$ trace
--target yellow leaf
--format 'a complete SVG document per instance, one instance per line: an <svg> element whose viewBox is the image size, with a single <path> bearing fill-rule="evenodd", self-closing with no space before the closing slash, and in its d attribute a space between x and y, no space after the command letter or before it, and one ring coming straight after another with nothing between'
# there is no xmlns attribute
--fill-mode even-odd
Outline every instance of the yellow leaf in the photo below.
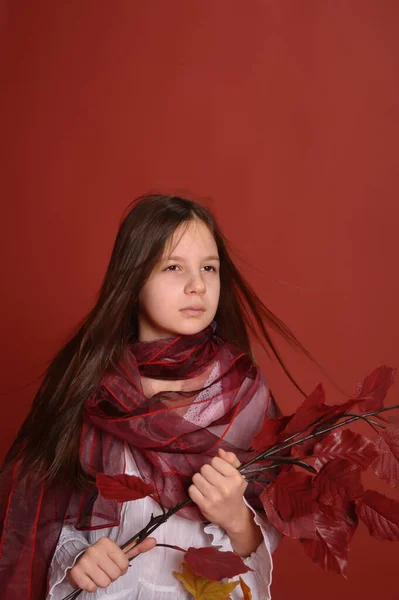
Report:
<svg viewBox="0 0 399 600"><path fill-rule="evenodd" d="M188 592L193 596L194 600L228 600L230 594L239 583L238 581L229 583L222 583L215 581L211 581L205 578L195 575L185 562L183 562L183 574L173 571L173 573L182 583Z"/></svg>
<svg viewBox="0 0 399 600"><path fill-rule="evenodd" d="M240 576L239 578L239 582L243 593L244 594L243 599L244 600L252 600L252 595L251 591L249 587L243 580Z"/></svg>

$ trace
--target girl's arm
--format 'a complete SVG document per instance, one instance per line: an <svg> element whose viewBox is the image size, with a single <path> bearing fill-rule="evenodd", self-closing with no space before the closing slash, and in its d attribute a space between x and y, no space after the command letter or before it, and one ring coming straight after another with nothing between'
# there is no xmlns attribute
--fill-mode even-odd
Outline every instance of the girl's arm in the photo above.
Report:
<svg viewBox="0 0 399 600"><path fill-rule="evenodd" d="M70 593L74 589L68 579L68 572L75 564L78 558L90 545L88 538L88 532L77 531L72 525L64 525L53 556L48 575L49 580L47 600L60 600Z"/></svg>
<svg viewBox="0 0 399 600"><path fill-rule="evenodd" d="M262 532L259 526L255 523L254 514L246 504L243 495L247 484L245 480L237 470L239 462L235 454L218 449L219 456L212 459L211 464L204 465L193 477L193 483L188 490L190 498L196 503L203 514L209 521L224 529L229 537L234 551L241 556L246 557L256 550L263 540Z"/></svg>
<svg viewBox="0 0 399 600"><path fill-rule="evenodd" d="M243 561L250 570L240 576L250 588L252 593L252 598L259 600L270 600L270 585L272 577L272 571L273 565L272 554L280 541L280 535L268 521L264 513L256 511L248 504L247 505L253 516L255 521L262 533L262 543L247 557L243 557ZM211 544L223 552L234 551L231 540L226 531L214 523L210 523L204 527L204 532L213 538ZM242 600L242 594L237 587L231 594L232 600Z"/></svg>
<svg viewBox="0 0 399 600"><path fill-rule="evenodd" d="M66 596L75 589L80 588L89 592L95 592L98 587L106 588L127 571L130 558L142 552L146 552L155 546L155 538L148 538L125 554L115 542L106 536L101 537L94 543L90 544L88 540L88 532L80 532L70 525L63 527L58 545L51 564L49 574L49 591L46 600L60 600Z"/></svg>
<svg viewBox="0 0 399 600"><path fill-rule="evenodd" d="M245 505L245 509L240 522L236 521L231 527L227 527L225 530L230 539L232 547L236 553L242 557L246 557L256 550L263 540L263 535L261 529L255 522L253 512Z"/></svg>
<svg viewBox="0 0 399 600"><path fill-rule="evenodd" d="M99 539L96 543L92 545L79 557L74 566L66 576L74 588L78 588L90 592L96 592L98 587L102 588L106 588L113 582L126 573L129 566L129 559L154 548L156 543L154 538L148 538L125 553L117 544L108 537L104 536Z"/></svg>

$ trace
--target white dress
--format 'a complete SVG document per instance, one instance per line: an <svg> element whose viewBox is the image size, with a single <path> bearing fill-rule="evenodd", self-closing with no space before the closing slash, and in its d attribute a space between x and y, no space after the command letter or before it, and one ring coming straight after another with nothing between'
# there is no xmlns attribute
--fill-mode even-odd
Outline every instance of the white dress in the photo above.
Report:
<svg viewBox="0 0 399 600"><path fill-rule="evenodd" d="M162 547L158 547L135 558L127 572L105 589L100 588L94 593L82 592L78 600L96 600L103 597L109 600L188 600L193 598L178 579L173 575L173 571L182 571L183 552ZM120 526L96 530L78 531L72 525L63 527L52 561L49 572L49 592L46 600L61 600L74 589L65 577L67 570L73 567L78 557L90 546L106 535L120 546L147 524L152 514L160 514L160 506L153 500L148 497L142 499L123 503ZM183 518L176 514L158 528L153 535L159 543L174 545L187 549L191 547L217 546L223 551L233 551L230 540L225 531L215 524L207 524ZM251 555L243 560L253 571L240 575L251 589L253 600L269 600L272 569L272 554L279 540L279 535L266 519L254 511L255 521L261 528L263 535L263 541ZM125 445L126 473L140 476L127 445ZM231 594L232 600L239 600L243 596L239 585ZM195 410L191 414L190 407L184 417L195 421Z"/></svg>

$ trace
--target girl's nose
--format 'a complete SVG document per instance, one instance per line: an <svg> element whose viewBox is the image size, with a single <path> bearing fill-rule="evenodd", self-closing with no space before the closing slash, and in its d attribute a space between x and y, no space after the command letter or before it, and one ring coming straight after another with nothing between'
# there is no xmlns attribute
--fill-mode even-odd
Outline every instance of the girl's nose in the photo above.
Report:
<svg viewBox="0 0 399 600"><path fill-rule="evenodd" d="M205 290L205 283L202 278L202 277L198 275L199 276L192 276L186 286L186 292L190 293L190 292L194 291L197 293L203 293Z"/></svg>

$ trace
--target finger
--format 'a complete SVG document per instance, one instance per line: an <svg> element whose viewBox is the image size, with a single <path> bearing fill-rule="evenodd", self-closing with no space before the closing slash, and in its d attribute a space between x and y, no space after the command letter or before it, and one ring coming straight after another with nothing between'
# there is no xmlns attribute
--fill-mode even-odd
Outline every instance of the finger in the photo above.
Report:
<svg viewBox="0 0 399 600"><path fill-rule="evenodd" d="M110 560L119 568L120 572L120 574L125 574L128 568L129 564L128 558L123 550L117 550L113 551L110 551L108 554Z"/></svg>
<svg viewBox="0 0 399 600"><path fill-rule="evenodd" d="M121 576L121 575L125 573L128 567L128 560L122 551L117 552L111 551L109 554L101 557L98 563L98 565L106 574L113 582Z"/></svg>
<svg viewBox="0 0 399 600"><path fill-rule="evenodd" d="M233 467L238 468L241 464L236 455L232 452L227 452L221 448L218 448L218 453L220 457L221 458L226 461L233 466Z"/></svg>
<svg viewBox="0 0 399 600"><path fill-rule="evenodd" d="M188 494L194 503L201 509L204 505L206 501L205 497L204 496L198 489L195 485L191 485L188 489Z"/></svg>
<svg viewBox="0 0 399 600"><path fill-rule="evenodd" d="M211 462L211 466L225 477L231 478L230 481L235 481L238 485L245 481L245 488L248 482L242 474L234 467L223 459L219 457L214 457ZM234 457L234 461L236 464L240 464L236 456L232 453L226 453Z"/></svg>
<svg viewBox="0 0 399 600"><path fill-rule="evenodd" d="M196 473L192 479L193 483L196 487L203 495L205 497L210 497L215 491L215 486L210 483L201 473ZM223 476L219 476L219 478Z"/></svg>
<svg viewBox="0 0 399 600"><path fill-rule="evenodd" d="M70 580L72 583L73 587L76 587L76 589L81 589L85 591L93 593L97 591L97 586L89 576L84 573L79 573L78 576Z"/></svg>
<svg viewBox="0 0 399 600"><path fill-rule="evenodd" d="M138 544L128 550L124 550L126 551L126 556L130 559L138 555L138 554L146 552L154 548L156 544L156 539L151 537L149 537L144 540Z"/></svg>
<svg viewBox="0 0 399 600"><path fill-rule="evenodd" d="M105 588L110 585L112 581L104 571L97 565L92 564L90 568L90 572L86 573L96 586L101 588Z"/></svg>
<svg viewBox="0 0 399 600"><path fill-rule="evenodd" d="M215 458L217 459L212 459L212 465L207 464L203 465L200 470L200 473L205 480L210 484L215 487L219 488L227 484L226 477L231 476L236 472L234 468L227 464L226 462L219 458ZM215 460L219 461L225 465L220 468L225 470L225 474L219 469L218 469L213 466L213 461ZM230 470L226 471L225 466Z"/></svg>
<svg viewBox="0 0 399 600"><path fill-rule="evenodd" d="M220 474L226 477L238 477L239 473L236 468L229 463L223 459L219 457L213 457L210 464L213 469Z"/></svg>

